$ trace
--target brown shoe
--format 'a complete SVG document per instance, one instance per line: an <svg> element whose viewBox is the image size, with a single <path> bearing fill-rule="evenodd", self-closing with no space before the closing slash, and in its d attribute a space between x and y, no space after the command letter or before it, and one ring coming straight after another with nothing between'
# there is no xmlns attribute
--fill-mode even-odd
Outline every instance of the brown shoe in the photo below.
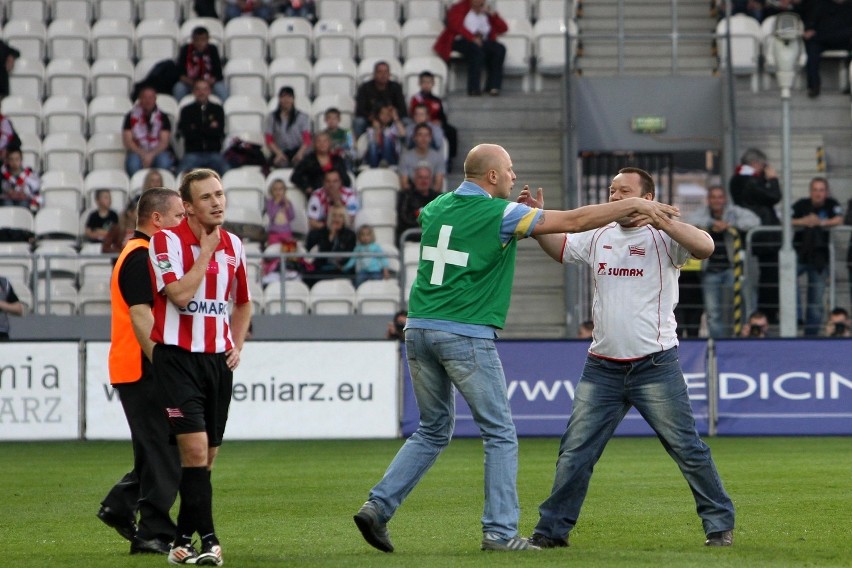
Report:
<svg viewBox="0 0 852 568"><path fill-rule="evenodd" d="M727 530L719 532L709 533L705 542L705 546L714 546L719 547L728 546L732 546L733 542L733 534L732 530Z"/></svg>

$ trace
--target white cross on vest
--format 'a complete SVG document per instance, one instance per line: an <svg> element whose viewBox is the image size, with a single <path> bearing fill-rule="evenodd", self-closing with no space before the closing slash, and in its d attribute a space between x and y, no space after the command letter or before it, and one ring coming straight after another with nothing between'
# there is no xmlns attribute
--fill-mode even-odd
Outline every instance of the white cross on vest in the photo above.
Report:
<svg viewBox="0 0 852 568"><path fill-rule="evenodd" d="M453 227L448 225L442 225L437 243L437 247L427 246L423 246L422 259L434 262L433 269L430 281L431 285L442 285L444 275L445 265L450 264L458 266L466 267L468 263L469 253L449 249L450 235L452 231Z"/></svg>

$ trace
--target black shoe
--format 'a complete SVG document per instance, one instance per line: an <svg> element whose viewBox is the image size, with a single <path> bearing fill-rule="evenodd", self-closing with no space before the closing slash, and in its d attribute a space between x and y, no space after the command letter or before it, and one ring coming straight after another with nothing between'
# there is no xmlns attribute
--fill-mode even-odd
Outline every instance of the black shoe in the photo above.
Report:
<svg viewBox="0 0 852 568"><path fill-rule="evenodd" d="M169 554L171 547L171 543L155 538L148 540L140 538L137 536L131 541L130 554Z"/></svg>
<svg viewBox="0 0 852 568"><path fill-rule="evenodd" d="M528 543L541 549L548 548L555 548L568 547L569 543L567 539L555 538L551 538L539 533L533 533L528 539Z"/></svg>
<svg viewBox="0 0 852 568"><path fill-rule="evenodd" d="M819 96L820 94L820 87L814 87L812 88L808 88L807 93L808 97L811 98L815 98Z"/></svg>
<svg viewBox="0 0 852 568"><path fill-rule="evenodd" d="M731 529L724 531L709 533L705 542L705 546L721 547L728 546L732 546L733 542L733 534Z"/></svg>
<svg viewBox="0 0 852 568"><path fill-rule="evenodd" d="M131 518L124 518L117 515L108 507L102 506L96 515L103 523L117 531L125 539L132 542L134 538L137 528L135 520Z"/></svg>
<svg viewBox="0 0 852 568"><path fill-rule="evenodd" d="M394 552L394 547L390 540L386 525L386 523L380 521L378 508L375 503L371 501L367 501L353 518L364 539L373 547L384 552Z"/></svg>

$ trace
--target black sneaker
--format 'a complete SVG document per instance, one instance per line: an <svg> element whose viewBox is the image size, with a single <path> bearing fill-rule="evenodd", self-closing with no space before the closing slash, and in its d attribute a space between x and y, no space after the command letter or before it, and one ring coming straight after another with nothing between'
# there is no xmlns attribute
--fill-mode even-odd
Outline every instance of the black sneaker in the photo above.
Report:
<svg viewBox="0 0 852 568"><path fill-rule="evenodd" d="M529 544L536 546L543 549L546 548L553 548L568 547L569 543L567 539L553 538L548 537L540 533L533 533L528 540Z"/></svg>
<svg viewBox="0 0 852 568"><path fill-rule="evenodd" d="M149 539L143 539L135 535L131 542L130 554L169 554L171 547L171 543L162 540L157 538Z"/></svg>
<svg viewBox="0 0 852 568"><path fill-rule="evenodd" d="M124 518L114 513L109 507L101 506L96 515L106 525L114 529L124 538L132 543L137 530L137 526L135 520L131 518Z"/></svg>
<svg viewBox="0 0 852 568"><path fill-rule="evenodd" d="M367 543L375 548L384 552L394 552L394 547L390 540L385 522L380 521L379 513L377 505L371 501L367 501L353 518L356 525L362 534Z"/></svg>
<svg viewBox="0 0 852 568"><path fill-rule="evenodd" d="M732 546L733 542L733 534L732 530L725 530L727 531L714 532L708 534L705 542L705 546L721 547Z"/></svg>

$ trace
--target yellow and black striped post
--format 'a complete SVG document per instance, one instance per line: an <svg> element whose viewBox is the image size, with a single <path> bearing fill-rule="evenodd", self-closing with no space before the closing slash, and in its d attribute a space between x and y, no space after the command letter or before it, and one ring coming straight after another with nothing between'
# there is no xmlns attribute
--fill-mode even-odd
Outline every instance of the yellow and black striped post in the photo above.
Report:
<svg viewBox="0 0 852 568"><path fill-rule="evenodd" d="M739 231L733 227L729 227L728 232L733 236L734 256L734 263L733 268L734 272L733 289L733 330L735 338L741 335L744 322L743 299L744 273L744 259L746 252L743 248L743 243Z"/></svg>

